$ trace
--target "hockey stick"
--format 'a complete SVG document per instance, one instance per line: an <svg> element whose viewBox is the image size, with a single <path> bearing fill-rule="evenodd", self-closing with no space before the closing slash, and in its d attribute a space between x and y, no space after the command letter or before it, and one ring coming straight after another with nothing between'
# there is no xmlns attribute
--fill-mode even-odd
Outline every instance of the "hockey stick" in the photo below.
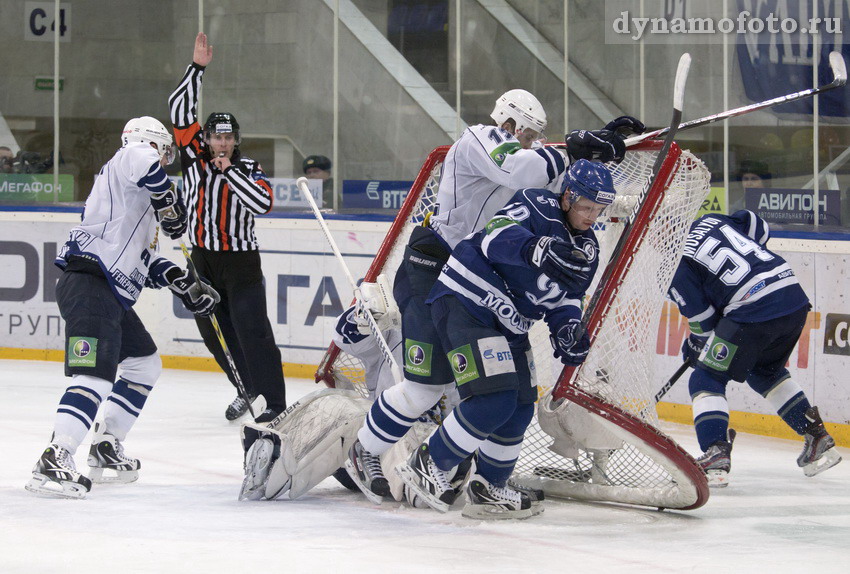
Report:
<svg viewBox="0 0 850 574"><path fill-rule="evenodd" d="M654 396L654 402L657 404L675 384L687 370L692 365L689 357L675 372Z"/></svg>
<svg viewBox="0 0 850 574"><path fill-rule="evenodd" d="M844 59L839 52L834 51L828 56L834 79L828 84L759 102L679 124L678 123L676 129L683 130L702 126L722 120L739 116L755 111L810 97L845 85L847 81L847 73ZM644 140L667 134L672 126L635 136L626 140L626 146L630 147Z"/></svg>
<svg viewBox="0 0 850 574"><path fill-rule="evenodd" d="M588 330L592 346L598 328L623 279L625 262L619 261L621 252L635 253L643 237L639 234L630 233L631 229L639 223L645 226L659 208L661 199L660 195L653 206L644 206L632 217L628 219L606 267L598 286L585 310L581 336ZM682 116L685 87L692 58L687 52L680 57L674 83L673 112L670 126L662 146L654 163L648 185L641 199L646 197L657 185L666 185L666 181L659 181L660 172L671 147ZM553 392L554 399L564 399L570 391L570 382L578 368L574 366L565 366ZM603 308L599 309L599 303L604 300ZM672 176L671 172L666 174L665 180Z"/></svg>
<svg viewBox="0 0 850 574"><path fill-rule="evenodd" d="M349 282L358 301L363 301L360 289L353 277L316 203L309 190L307 178L301 177L296 180L296 185L308 201L313 212L330 246ZM402 374L382 333L370 310L363 306L369 325L370 331L377 341L384 359L389 362L394 378L398 381L402 381Z"/></svg>
<svg viewBox="0 0 850 574"><path fill-rule="evenodd" d="M209 316L210 320L234 378L238 394L246 403L250 414L252 418L256 418L249 396L239 374L234 361L224 337L217 319L213 311ZM187 267L197 283L201 284L201 280L199 275L191 258L187 247L181 238L179 244L187 262Z"/></svg>

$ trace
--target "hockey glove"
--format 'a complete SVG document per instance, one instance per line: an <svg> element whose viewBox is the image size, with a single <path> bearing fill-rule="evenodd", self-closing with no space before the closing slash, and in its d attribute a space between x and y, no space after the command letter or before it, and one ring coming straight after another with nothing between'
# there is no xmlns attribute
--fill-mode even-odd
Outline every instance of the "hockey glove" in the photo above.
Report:
<svg viewBox="0 0 850 574"><path fill-rule="evenodd" d="M527 248L525 256L526 260L531 266L539 269L552 279L556 281L569 293L582 293L588 285L591 268L584 253L565 241L552 237L542 237L535 241Z"/></svg>
<svg viewBox="0 0 850 574"><path fill-rule="evenodd" d="M699 335L691 333L683 342L682 349L682 354L683 362L690 362L693 366L698 362L704 346L708 339L708 334Z"/></svg>
<svg viewBox="0 0 850 574"><path fill-rule="evenodd" d="M623 137L614 132L607 130L575 130L565 136L568 154L572 162L582 159L604 162L613 161L619 163L623 159L626 149Z"/></svg>
<svg viewBox="0 0 850 574"><path fill-rule="evenodd" d="M554 356L559 359L564 365L573 366L578 366L584 361L589 351L590 343L586 330L580 320L576 319L570 319L567 323L559 328L555 333L550 335L550 341L554 350Z"/></svg>
<svg viewBox="0 0 850 574"><path fill-rule="evenodd" d="M184 204L173 184L171 188L163 192L155 193L151 194L151 204L155 211L157 220L158 220L163 231L172 239L177 239L186 231L187 225L187 212Z"/></svg>
<svg viewBox="0 0 850 574"><path fill-rule="evenodd" d="M168 283L168 287L183 303L186 308L196 315L204 317L210 316L221 299L218 293L203 277L199 282L195 280L188 270L183 270L175 266L165 272L165 277Z"/></svg>
<svg viewBox="0 0 850 574"><path fill-rule="evenodd" d="M646 130L646 126L639 120L631 116L620 116L607 124L603 129L624 136L628 136L636 134L641 134Z"/></svg>
<svg viewBox="0 0 850 574"><path fill-rule="evenodd" d="M368 319L366 315L367 310L371 313L381 331L391 328L401 329L399 309L393 298L391 289L386 275L380 274L375 283L367 282L362 282L359 289L359 296L355 304L354 319L361 334L367 335L371 333Z"/></svg>

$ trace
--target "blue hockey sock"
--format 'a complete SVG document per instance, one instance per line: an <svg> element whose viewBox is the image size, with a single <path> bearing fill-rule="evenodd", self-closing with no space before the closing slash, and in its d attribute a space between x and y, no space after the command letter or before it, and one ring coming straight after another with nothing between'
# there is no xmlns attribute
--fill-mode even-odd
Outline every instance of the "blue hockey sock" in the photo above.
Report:
<svg viewBox="0 0 850 574"><path fill-rule="evenodd" d="M790 376L786 376L761 393L770 403L784 422L798 433L802 435L809 424L805 414L811 405L800 386Z"/></svg>
<svg viewBox="0 0 850 574"><path fill-rule="evenodd" d="M503 486L511 475L518 459L520 453L525 432L532 419L534 411L533 404L525 404L517 406L513 414L504 425L494 431L479 448L477 460L477 473L496 486Z"/></svg>
<svg viewBox="0 0 850 574"><path fill-rule="evenodd" d="M511 416L517 407L517 391L502 391L484 395L473 395L456 407L438 430L431 437L429 441L430 454L438 468L447 471L478 449L496 429L500 428Z"/></svg>
<svg viewBox="0 0 850 574"><path fill-rule="evenodd" d="M692 399L692 407L695 429L700 448L705 452L714 442L727 440L727 434L729 422L729 413L728 404L725 394L725 383L714 378L708 372L697 368L690 377L689 388Z"/></svg>

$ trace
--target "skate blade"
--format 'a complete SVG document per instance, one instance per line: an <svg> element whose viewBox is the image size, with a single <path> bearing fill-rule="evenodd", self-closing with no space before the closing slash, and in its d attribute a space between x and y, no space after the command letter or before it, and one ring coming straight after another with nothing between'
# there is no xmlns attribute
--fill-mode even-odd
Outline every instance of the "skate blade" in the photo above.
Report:
<svg viewBox="0 0 850 574"><path fill-rule="evenodd" d="M397 466L394 470L397 474L410 489L418 495L420 501L424 502L430 507L442 513L449 512L450 505L440 500L422 488L419 483L419 478L415 471L406 462Z"/></svg>
<svg viewBox="0 0 850 574"><path fill-rule="evenodd" d="M363 483L354 467L353 462L349 459L347 459L344 464L346 470L352 480L358 487L363 494L373 503L377 505L381 505L383 501L383 497L373 492Z"/></svg>
<svg viewBox="0 0 850 574"><path fill-rule="evenodd" d="M729 482L729 476L727 471L714 469L706 471L707 483L710 488L724 488L728 486Z"/></svg>
<svg viewBox="0 0 850 574"><path fill-rule="evenodd" d="M835 451L835 448L831 448L824 452L820 458L804 466L803 469L805 476L812 477L836 465L842 461L842 457Z"/></svg>
<svg viewBox="0 0 850 574"><path fill-rule="evenodd" d="M466 518L484 520L526 519L543 512L543 506L539 504L539 510L535 514L533 506L527 509L513 510L509 510L485 504L471 504L467 503L462 510L461 514Z"/></svg>
<svg viewBox="0 0 850 574"><path fill-rule="evenodd" d="M137 481L139 476L137 470L120 471L111 469L105 469L101 467L90 467L90 472L88 477L92 482L98 484L125 484Z"/></svg>
<svg viewBox="0 0 850 574"><path fill-rule="evenodd" d="M43 475L34 475L24 487L28 491L40 495L56 498L77 499L84 499L88 491L83 485L74 482L64 481L58 483Z"/></svg>

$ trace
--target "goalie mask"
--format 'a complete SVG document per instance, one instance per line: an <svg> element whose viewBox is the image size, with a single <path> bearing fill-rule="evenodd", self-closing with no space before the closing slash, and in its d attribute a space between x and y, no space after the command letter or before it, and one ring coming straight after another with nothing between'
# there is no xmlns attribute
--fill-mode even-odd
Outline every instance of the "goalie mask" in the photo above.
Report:
<svg viewBox="0 0 850 574"><path fill-rule="evenodd" d="M568 198L571 204L576 202L580 197L584 197L598 204L609 205L614 201L616 192L610 171L602 163L581 159L572 164L564 178L562 185L562 193L569 193Z"/></svg>
<svg viewBox="0 0 850 574"><path fill-rule="evenodd" d="M160 158L165 160L166 164L171 164L175 158L175 153L172 145L173 139L170 133L161 122L149 115L129 120L125 126L122 133L122 147L132 142L137 142L153 144L159 154Z"/></svg>
<svg viewBox="0 0 850 574"><path fill-rule="evenodd" d="M529 92L519 89L515 89L506 92L498 98L490 117L500 126L508 120L513 120L515 124L515 135L525 134L527 130L531 130L528 134L529 138L535 141L540 138L547 125L546 113L538 100Z"/></svg>

